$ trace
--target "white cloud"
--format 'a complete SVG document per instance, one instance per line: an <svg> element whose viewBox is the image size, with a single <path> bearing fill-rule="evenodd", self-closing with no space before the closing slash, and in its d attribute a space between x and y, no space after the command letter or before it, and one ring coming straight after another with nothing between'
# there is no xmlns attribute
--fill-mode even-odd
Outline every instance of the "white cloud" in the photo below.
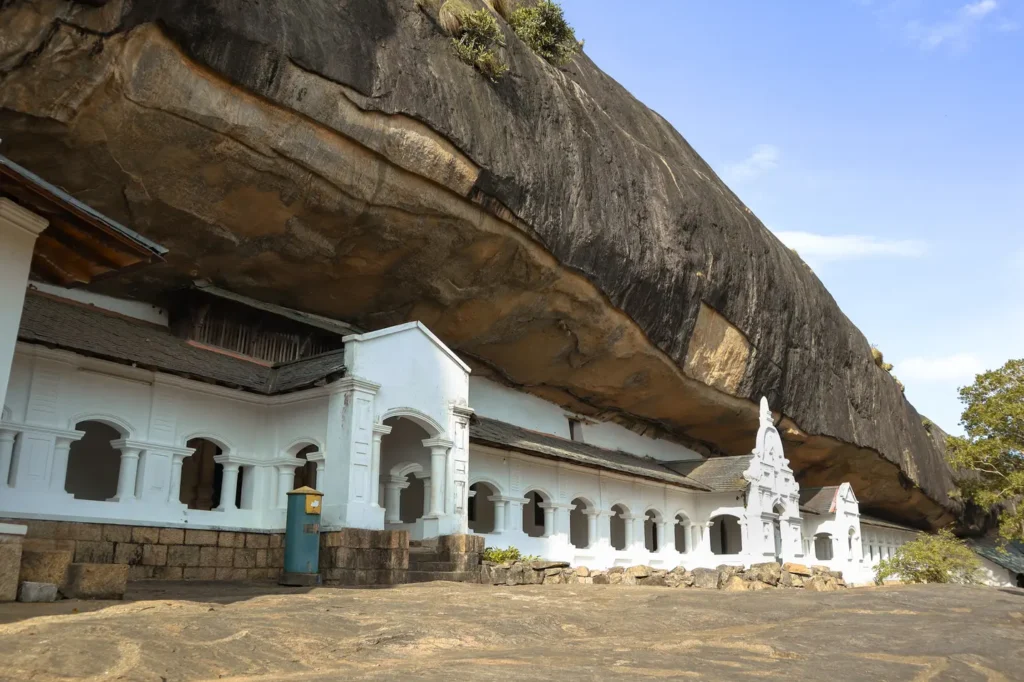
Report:
<svg viewBox="0 0 1024 682"><path fill-rule="evenodd" d="M963 50L968 46L982 23L1000 7L996 0L979 0L962 6L950 19L942 22L927 24L920 21L911 21L907 27L910 38L925 50L932 50L945 45L957 50Z"/></svg>
<svg viewBox="0 0 1024 682"><path fill-rule="evenodd" d="M924 255L928 249L923 242L915 240L892 240L863 235L824 235L798 231L777 231L776 235L784 244L797 251L800 256L811 265L829 262L877 257L894 257L915 258Z"/></svg>
<svg viewBox="0 0 1024 682"><path fill-rule="evenodd" d="M920 382L948 382L953 381L960 382L964 385L971 383L976 375L985 371L985 366L978 357L970 353L962 353L943 357L912 357L895 364L894 374L904 380Z"/></svg>
<svg viewBox="0 0 1024 682"><path fill-rule="evenodd" d="M769 144L762 144L755 147L749 156L741 162L727 166L725 170L726 177L731 181L738 181L754 179L777 168L781 157L781 151L777 146Z"/></svg>

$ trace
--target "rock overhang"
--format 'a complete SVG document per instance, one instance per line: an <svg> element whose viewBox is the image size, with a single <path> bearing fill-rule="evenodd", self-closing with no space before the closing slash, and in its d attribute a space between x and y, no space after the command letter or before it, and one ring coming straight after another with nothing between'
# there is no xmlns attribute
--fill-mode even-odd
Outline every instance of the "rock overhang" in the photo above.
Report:
<svg viewBox="0 0 1024 682"><path fill-rule="evenodd" d="M926 526L948 520L949 470L895 383L871 361L869 346L802 261L773 237L671 127L582 57L566 70L552 68L509 39L510 79L495 87L453 58L437 29L412 3L321 0L295 5L279 0L242 8L242 2L109 2L99 10L55 1L6 7L10 25L29 26L3 60L0 120L8 155L170 249L166 263L104 284L107 292L154 297L199 275L253 297L354 322L368 330L419 319L476 370L584 413L724 454L748 453L757 429L757 399L763 392L780 415L788 455L802 483L819 486L850 480L865 508Z"/></svg>

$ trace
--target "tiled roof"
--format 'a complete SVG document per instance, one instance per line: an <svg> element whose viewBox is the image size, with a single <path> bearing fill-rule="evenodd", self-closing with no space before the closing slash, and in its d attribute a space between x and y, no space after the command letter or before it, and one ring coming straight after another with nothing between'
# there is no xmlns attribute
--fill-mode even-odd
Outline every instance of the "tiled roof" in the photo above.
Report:
<svg viewBox="0 0 1024 682"><path fill-rule="evenodd" d="M743 455L730 457L715 457L702 460L673 462L666 465L671 469L700 483L715 491L742 491L748 489L749 483L743 476L744 472L749 468L754 455Z"/></svg>
<svg viewBox="0 0 1024 682"><path fill-rule="evenodd" d="M711 488L669 469L657 461L533 431L500 421L476 416L471 424L470 435L471 441L500 448L558 459L578 464L620 472L673 484L690 489L705 491Z"/></svg>
<svg viewBox="0 0 1024 682"><path fill-rule="evenodd" d="M76 352L85 355L174 374L267 395L277 394L311 386L320 381L344 373L344 352L340 350L306 359L272 366L241 357L195 345L174 335L167 328L84 304L32 291L26 296L19 334L19 340Z"/></svg>
<svg viewBox="0 0 1024 682"><path fill-rule="evenodd" d="M898 530L917 533L923 532L920 529L911 527L861 514L860 519L862 525L868 525L878 527Z"/></svg>
<svg viewBox="0 0 1024 682"><path fill-rule="evenodd" d="M1024 543L1014 542L1001 546L997 540L988 538L967 539L968 545L979 555L1006 569L1015 573L1024 573Z"/></svg>
<svg viewBox="0 0 1024 682"><path fill-rule="evenodd" d="M809 488L801 488L800 493L800 509L803 511L809 511L816 514L824 514L833 513L833 505L839 486L827 486L829 487Z"/></svg>

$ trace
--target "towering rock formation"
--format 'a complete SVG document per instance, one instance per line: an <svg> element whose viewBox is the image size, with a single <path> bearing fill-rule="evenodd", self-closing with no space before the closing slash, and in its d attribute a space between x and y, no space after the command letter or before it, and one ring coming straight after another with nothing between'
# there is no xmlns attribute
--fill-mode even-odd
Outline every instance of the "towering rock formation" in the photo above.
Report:
<svg viewBox="0 0 1024 682"><path fill-rule="evenodd" d="M582 56L561 70L539 59L507 29L509 75L495 85L455 58L448 39L414 0L0 0L0 151L171 249L167 263L102 284L106 292L153 298L194 278L207 278L244 294L374 327L420 319L485 374L585 413L721 454L749 452L757 427L757 397L765 393L779 414L789 457L805 486L851 481L864 509L924 526L949 520L949 469L891 376L874 365L868 344L801 259L777 240L670 125Z"/></svg>

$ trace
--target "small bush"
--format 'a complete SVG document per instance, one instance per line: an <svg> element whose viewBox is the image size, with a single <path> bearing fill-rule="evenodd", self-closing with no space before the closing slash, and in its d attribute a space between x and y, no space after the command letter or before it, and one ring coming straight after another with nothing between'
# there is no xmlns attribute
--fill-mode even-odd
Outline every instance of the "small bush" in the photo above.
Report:
<svg viewBox="0 0 1024 682"><path fill-rule="evenodd" d="M551 0L536 0L536 4L519 7L510 14L508 20L516 35L522 40L537 54L552 64L560 66L572 60L582 50L582 42L577 40L574 31L565 19L561 6Z"/></svg>
<svg viewBox="0 0 1024 682"><path fill-rule="evenodd" d="M884 355L882 351L876 346L872 346L871 349L872 357L875 363L878 367L883 368L884 362Z"/></svg>
<svg viewBox="0 0 1024 682"><path fill-rule="evenodd" d="M497 14L507 21L508 21L515 8L515 4L514 0L484 0L484 3Z"/></svg>
<svg viewBox="0 0 1024 682"><path fill-rule="evenodd" d="M949 530L945 529L934 535L927 534L898 548L891 559L881 561L876 570L875 582L879 584L888 579L897 578L906 583L948 583L969 584L977 582L976 573L980 567L980 562L974 552Z"/></svg>
<svg viewBox="0 0 1024 682"><path fill-rule="evenodd" d="M526 562L538 560L539 558L531 555L523 556L518 548L512 547L501 549L489 547L484 550L482 556L482 560L497 563L511 563L517 561L524 561Z"/></svg>
<svg viewBox="0 0 1024 682"><path fill-rule="evenodd" d="M497 53L497 49L505 45L505 39L495 18L486 8L471 12L458 0L450 0L441 7L439 14L439 21L444 29L452 34L453 47L462 61L473 66L493 81L498 81L507 73L508 67Z"/></svg>

